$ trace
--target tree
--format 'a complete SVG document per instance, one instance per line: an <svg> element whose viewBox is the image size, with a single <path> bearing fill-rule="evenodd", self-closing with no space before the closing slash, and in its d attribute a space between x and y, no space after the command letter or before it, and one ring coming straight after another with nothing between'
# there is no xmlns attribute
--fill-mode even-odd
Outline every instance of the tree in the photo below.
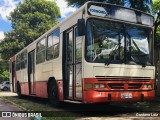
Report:
<svg viewBox="0 0 160 120"><path fill-rule="evenodd" d="M155 0L153 3L152 8L153 15L155 16L155 27L154 32L155 34L154 33L156 43L158 43L155 45L160 46L160 1L159 0Z"/></svg>
<svg viewBox="0 0 160 120"><path fill-rule="evenodd" d="M149 12L150 14L150 9L152 2L152 0L124 0L129 4L131 5L128 7L140 10L145 12Z"/></svg>
<svg viewBox="0 0 160 120"><path fill-rule="evenodd" d="M60 12L58 7L55 2L51 1L43 0L24 0L24 2L19 4L19 5L11 14L9 18L9 20L11 20L13 30L9 32L5 33L5 37L3 42L0 43L0 47L1 47L0 51L2 54L2 58L4 59L8 59L13 55L26 46L42 35L44 33L52 27L58 23L58 17L60 17Z"/></svg>
<svg viewBox="0 0 160 120"><path fill-rule="evenodd" d="M14 30L6 33L5 34L4 42L3 40L0 44L0 48L1 56L3 60L7 60L12 56L22 49L23 47L24 49L25 44L24 42L18 39L17 40L16 33Z"/></svg>
<svg viewBox="0 0 160 120"><path fill-rule="evenodd" d="M81 6L88 1L92 1L103 2L112 3L113 4L124 5L124 1L122 0L66 0L68 3L68 5L73 6L81 7L79 6Z"/></svg>
<svg viewBox="0 0 160 120"><path fill-rule="evenodd" d="M1 60L0 63L0 84L2 81L9 80L9 73L8 71L9 67L8 69L9 64L8 66L8 61L4 60Z"/></svg>
<svg viewBox="0 0 160 120"><path fill-rule="evenodd" d="M91 1L104 2L114 4L125 6L127 7L136 9L141 10L145 12L150 12L150 6L152 2L152 0L93 0ZM91 0L66 0L68 3L68 5L78 6L79 7L81 6L86 2Z"/></svg>

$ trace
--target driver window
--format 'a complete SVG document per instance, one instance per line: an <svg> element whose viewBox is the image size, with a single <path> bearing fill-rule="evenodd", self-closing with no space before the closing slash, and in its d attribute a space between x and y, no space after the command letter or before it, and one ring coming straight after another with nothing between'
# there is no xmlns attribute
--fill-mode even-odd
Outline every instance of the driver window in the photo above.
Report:
<svg viewBox="0 0 160 120"><path fill-rule="evenodd" d="M111 61L119 61L124 59L124 36L122 31L121 33L121 24L117 23L108 22L104 21L94 20L89 20L91 21L87 23L87 54L86 52L87 59L88 61L97 62L106 62L106 60ZM98 23L100 24L95 24Z"/></svg>

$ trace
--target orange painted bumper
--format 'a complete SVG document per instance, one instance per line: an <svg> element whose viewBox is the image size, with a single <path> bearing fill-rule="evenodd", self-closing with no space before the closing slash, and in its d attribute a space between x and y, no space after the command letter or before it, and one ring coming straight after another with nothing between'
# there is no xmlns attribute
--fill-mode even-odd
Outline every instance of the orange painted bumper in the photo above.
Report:
<svg viewBox="0 0 160 120"><path fill-rule="evenodd" d="M91 91L84 91L83 94L83 102L86 103L92 103L107 102L123 102L123 101L127 102L134 101L149 100L153 100L155 95L155 91L153 90L151 91L145 91L141 92L143 91L137 92L139 91L135 92L132 92L134 91L130 92L129 91L125 92L121 91L119 92L115 91L117 92L107 92ZM132 98L121 98L121 94L132 94Z"/></svg>

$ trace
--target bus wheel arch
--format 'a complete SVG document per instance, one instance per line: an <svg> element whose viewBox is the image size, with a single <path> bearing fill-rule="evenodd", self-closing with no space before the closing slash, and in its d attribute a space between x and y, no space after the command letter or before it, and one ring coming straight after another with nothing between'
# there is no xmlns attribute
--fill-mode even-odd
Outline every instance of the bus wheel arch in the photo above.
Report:
<svg viewBox="0 0 160 120"><path fill-rule="evenodd" d="M48 98L50 102L53 106L58 107L60 106L60 103L58 93L58 88L57 83L54 77L50 77L48 81L47 86Z"/></svg>

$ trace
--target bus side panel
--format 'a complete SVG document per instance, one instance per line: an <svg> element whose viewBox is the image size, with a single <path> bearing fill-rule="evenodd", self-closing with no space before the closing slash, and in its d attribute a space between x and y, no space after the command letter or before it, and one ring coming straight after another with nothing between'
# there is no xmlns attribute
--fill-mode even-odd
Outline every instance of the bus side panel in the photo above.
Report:
<svg viewBox="0 0 160 120"><path fill-rule="evenodd" d="M23 69L21 69L17 71L16 70L16 74L17 78L16 77L17 80L15 81L19 81L21 88L21 94L25 95L29 95L29 91L28 84L27 80L28 80L27 72L27 68Z"/></svg>
<svg viewBox="0 0 160 120"><path fill-rule="evenodd" d="M60 59L61 59L60 57L49 61L47 61L46 62L39 64L37 64L35 68L35 80L36 94L35 92L36 96L46 98L48 98L47 85L47 83L50 77L55 78L55 80L62 80L62 74L61 70L62 72L61 67L62 69L61 64L62 64Z"/></svg>
<svg viewBox="0 0 160 120"><path fill-rule="evenodd" d="M28 82L22 82L20 83L21 89L21 94L25 95L29 95L29 93Z"/></svg>
<svg viewBox="0 0 160 120"><path fill-rule="evenodd" d="M37 97L48 98L47 87L47 82L46 81L42 81L42 82L37 81L36 83L35 81L36 91L36 95Z"/></svg>
<svg viewBox="0 0 160 120"><path fill-rule="evenodd" d="M48 98L47 87L47 82L46 81L44 82L35 82L36 90L36 95L37 97ZM29 95L29 91L28 82L22 82L20 83L21 89L21 94L25 95Z"/></svg>

